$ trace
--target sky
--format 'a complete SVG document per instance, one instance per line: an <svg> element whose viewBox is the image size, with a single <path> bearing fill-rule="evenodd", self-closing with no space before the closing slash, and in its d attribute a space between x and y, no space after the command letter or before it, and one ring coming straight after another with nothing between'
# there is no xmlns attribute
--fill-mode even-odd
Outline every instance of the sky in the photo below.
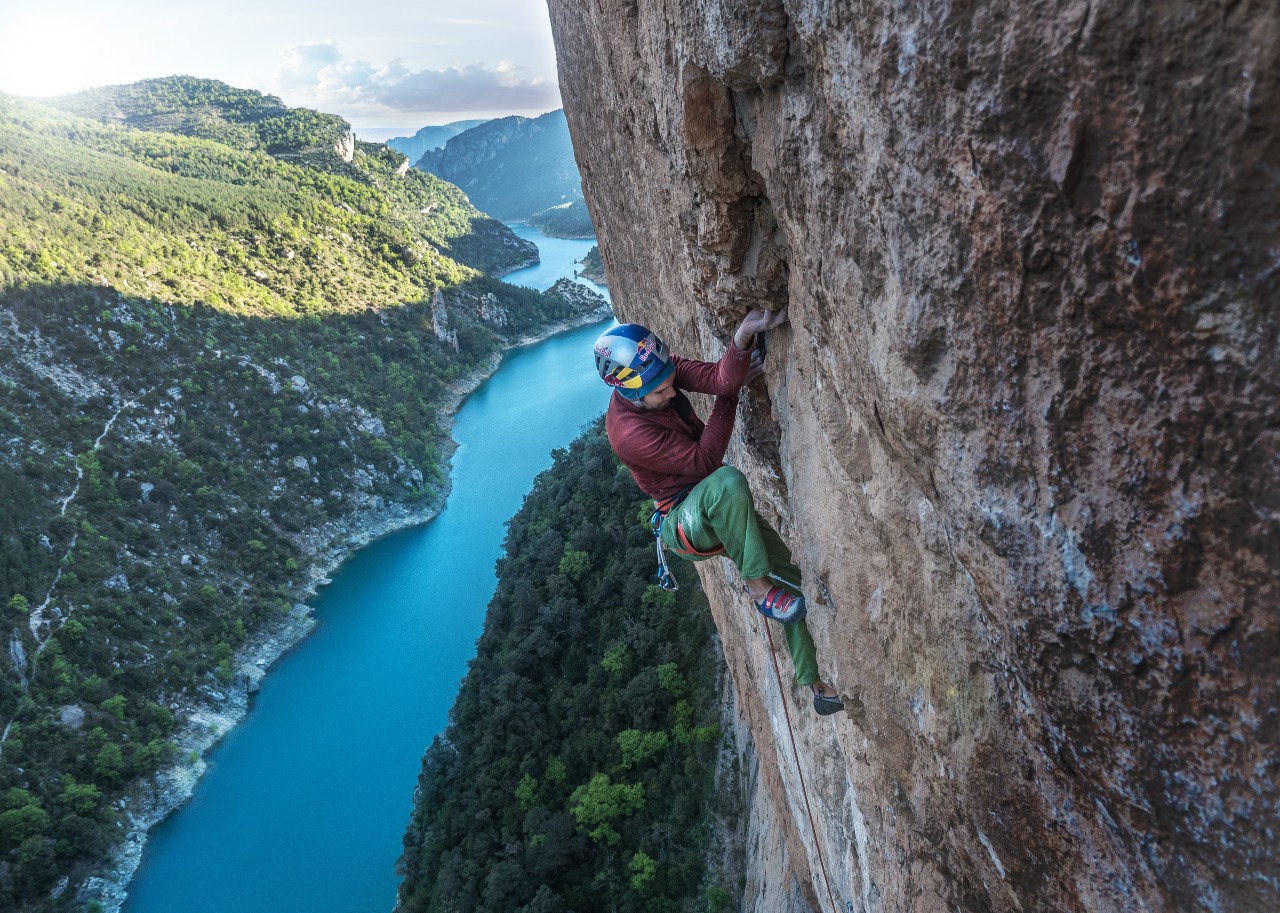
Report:
<svg viewBox="0 0 1280 913"><path fill-rule="evenodd" d="M286 105L313 108L347 118L362 139L374 141L412 133L422 126L515 114L534 116L561 107L546 0L419 0L392 3L319 0L66 0L54 3L0 0L0 92L44 98L92 87L179 74L218 79L236 86L279 96Z"/></svg>

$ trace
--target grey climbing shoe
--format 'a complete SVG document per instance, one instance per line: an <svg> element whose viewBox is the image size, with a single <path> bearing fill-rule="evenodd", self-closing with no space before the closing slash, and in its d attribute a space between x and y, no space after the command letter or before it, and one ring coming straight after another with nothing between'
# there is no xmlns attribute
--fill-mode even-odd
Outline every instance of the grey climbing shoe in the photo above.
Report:
<svg viewBox="0 0 1280 913"><path fill-rule="evenodd" d="M813 695L813 703L815 712L823 716L832 715L844 709L844 705L839 696L824 696L815 684L811 688Z"/></svg>

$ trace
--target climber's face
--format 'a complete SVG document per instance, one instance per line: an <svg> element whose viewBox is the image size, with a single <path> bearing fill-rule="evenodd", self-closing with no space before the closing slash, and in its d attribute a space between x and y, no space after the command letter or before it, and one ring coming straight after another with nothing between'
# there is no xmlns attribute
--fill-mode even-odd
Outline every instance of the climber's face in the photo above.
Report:
<svg viewBox="0 0 1280 913"><path fill-rule="evenodd" d="M656 411L666 409L676 394L674 387L674 375L648 394L641 398L640 402L645 408Z"/></svg>

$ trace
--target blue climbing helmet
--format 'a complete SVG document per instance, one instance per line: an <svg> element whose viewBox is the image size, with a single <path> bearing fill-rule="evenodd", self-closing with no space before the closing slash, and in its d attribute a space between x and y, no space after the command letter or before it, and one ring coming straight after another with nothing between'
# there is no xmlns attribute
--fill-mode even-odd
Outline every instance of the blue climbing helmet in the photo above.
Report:
<svg viewBox="0 0 1280 913"><path fill-rule="evenodd" d="M596 341L594 350L596 367L604 382L629 400L638 400L655 389L674 373L675 365L666 347L659 338L646 327L636 324L622 324L606 331Z"/></svg>

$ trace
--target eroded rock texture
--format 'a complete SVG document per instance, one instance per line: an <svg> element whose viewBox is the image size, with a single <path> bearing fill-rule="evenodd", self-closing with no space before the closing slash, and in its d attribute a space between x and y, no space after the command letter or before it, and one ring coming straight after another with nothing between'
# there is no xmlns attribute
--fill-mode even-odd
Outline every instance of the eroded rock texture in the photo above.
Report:
<svg viewBox="0 0 1280 913"><path fill-rule="evenodd" d="M732 670L762 758L762 772L806 900L820 910L944 911L1280 910L1277 843L1280 509L1277 450L1277 302L1280 298L1280 13L1274 2L879 3L716 0L550 0L566 108L618 314L654 326L678 351L714 358L748 305L790 306L791 328L769 338L769 372L745 397L733 457L805 567L812 627L831 680L865 703L865 719L817 720L794 690L779 691L761 628L737 592L731 567L703 565Z"/></svg>

